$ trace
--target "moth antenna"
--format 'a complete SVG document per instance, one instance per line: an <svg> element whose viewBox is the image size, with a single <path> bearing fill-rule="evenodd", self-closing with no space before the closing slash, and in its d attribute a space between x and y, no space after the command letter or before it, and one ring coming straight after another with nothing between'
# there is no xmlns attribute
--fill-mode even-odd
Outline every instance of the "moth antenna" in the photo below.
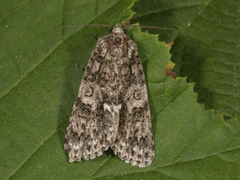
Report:
<svg viewBox="0 0 240 180"><path fill-rule="evenodd" d="M80 27L85 26L83 27L88 26L97 26L108 27L113 28L113 26L102 24L91 24L87 25L80 25L66 26L61 26L65 28L76 27Z"/></svg>
<svg viewBox="0 0 240 180"><path fill-rule="evenodd" d="M154 26L150 26L134 25L128 25L128 24L123 27L125 28L137 27L146 28L157 29L170 30L174 30L176 29L170 28L158 27ZM61 26L65 28L78 27L83 27L81 26L86 27L95 27L93 26L108 27L113 28L113 26L104 24L91 24L87 25L81 25L65 26Z"/></svg>
<svg viewBox="0 0 240 180"><path fill-rule="evenodd" d="M146 28L157 29L170 30L174 30L176 29L170 28L159 27L153 26L149 26L135 25L126 25L125 28L137 27Z"/></svg>

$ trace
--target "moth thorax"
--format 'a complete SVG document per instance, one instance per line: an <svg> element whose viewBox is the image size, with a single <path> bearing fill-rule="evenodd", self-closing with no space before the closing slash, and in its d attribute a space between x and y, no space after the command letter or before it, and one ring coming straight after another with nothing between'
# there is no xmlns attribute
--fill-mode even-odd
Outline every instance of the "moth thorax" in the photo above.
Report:
<svg viewBox="0 0 240 180"><path fill-rule="evenodd" d="M113 26L113 30L112 28L111 33L121 34L125 34L125 32L122 26L121 26L118 22L114 28Z"/></svg>

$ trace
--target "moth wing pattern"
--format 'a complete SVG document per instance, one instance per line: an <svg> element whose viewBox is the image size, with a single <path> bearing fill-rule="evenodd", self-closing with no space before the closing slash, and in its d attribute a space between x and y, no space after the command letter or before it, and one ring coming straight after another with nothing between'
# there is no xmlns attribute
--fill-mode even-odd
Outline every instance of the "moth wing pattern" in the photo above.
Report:
<svg viewBox="0 0 240 180"><path fill-rule="evenodd" d="M64 149L69 153L69 162L91 159L101 155L106 150L111 147L115 153L126 162L141 167L145 167L150 165L154 156L154 144L152 132L151 118L150 114L147 91L143 67L137 51L137 45L126 35L124 30L119 23L112 30L110 34L99 39L97 43L96 47L92 53L86 68L70 118L65 137Z"/></svg>
<svg viewBox="0 0 240 180"><path fill-rule="evenodd" d="M69 121L65 137L64 149L68 152L69 156L69 162L79 161L84 160L93 159L98 156L102 155L103 152L109 148L115 138L116 134L114 126L116 126L110 118L111 118L108 114L104 113L103 100L103 96L100 85L97 81L100 78L99 75L100 64L98 55L100 46L98 43L96 47L92 53L88 63L85 68L85 72L79 89L78 93Z"/></svg>
<svg viewBox="0 0 240 180"><path fill-rule="evenodd" d="M130 85L123 94L122 108L120 112L119 126L117 136L114 142L111 147L118 156L126 162L141 167L145 167L150 165L153 159L154 155L154 144L152 132L151 118L148 99L145 77L142 64L139 56L137 51L137 47L135 43L129 38L128 43L128 55L131 62L129 81L131 82Z"/></svg>

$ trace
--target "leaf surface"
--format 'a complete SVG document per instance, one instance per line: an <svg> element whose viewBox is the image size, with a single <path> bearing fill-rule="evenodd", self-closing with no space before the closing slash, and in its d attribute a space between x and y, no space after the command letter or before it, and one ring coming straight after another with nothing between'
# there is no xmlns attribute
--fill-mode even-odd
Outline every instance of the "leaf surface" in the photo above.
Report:
<svg viewBox="0 0 240 180"><path fill-rule="evenodd" d="M19 1L3 1L0 8L2 16L1 20L0 49L0 74L1 78L0 99L0 175L2 179L197 179L233 179L240 176L239 163L240 126L237 120L224 121L222 116L216 114L212 111L206 111L203 106L197 103L197 96L193 91L193 84L187 83L185 78L179 78L175 80L170 76L166 76L164 72L171 56L169 52L170 48L166 48L164 42L158 42L158 36L140 32L140 28L127 29L128 34L138 46L138 51L142 61L146 77L151 111L156 154L151 166L144 168L135 167L125 163L116 156L109 150L96 159L73 163L69 163L67 153L63 150L64 136L72 108L83 75L83 71L78 70L75 65L85 66L96 44L94 34L100 37L108 34L110 28L98 27L61 28L61 26L84 24L105 24L114 25L118 22L123 23L130 19L133 13L130 9L135 1L123 0L105 1L64 1L26 1L19 3Z"/></svg>

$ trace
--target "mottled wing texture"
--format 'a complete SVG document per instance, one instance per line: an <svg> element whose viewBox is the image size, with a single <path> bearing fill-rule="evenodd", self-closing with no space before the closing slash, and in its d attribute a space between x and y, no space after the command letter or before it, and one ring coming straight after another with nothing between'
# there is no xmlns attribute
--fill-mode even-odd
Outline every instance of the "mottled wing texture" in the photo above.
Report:
<svg viewBox="0 0 240 180"><path fill-rule="evenodd" d="M120 94L122 106L120 113L119 126L117 136L114 142L111 147L118 156L126 162L141 167L145 167L150 165L153 159L154 155L154 143L153 139L152 130L151 119L146 86L145 78L142 64L138 54L136 45L128 36L125 41L123 42L127 44L127 52L128 58L130 62L128 72L125 81L129 83L124 89L123 87L121 94Z"/></svg>
<svg viewBox="0 0 240 180"><path fill-rule="evenodd" d="M65 141L64 148L68 153L70 162L85 160L94 158L98 156L102 155L103 151L107 150L114 140L115 139L118 127L118 119L113 119L106 109L108 108L103 103L107 101L106 94L108 93L106 88L100 79L105 75L101 73L104 68L104 64L102 61L102 56L100 55L102 48L98 40L98 43L95 49L92 53L88 63L85 69L85 71L72 112L69 121L65 137ZM115 116L119 117L118 114Z"/></svg>
<svg viewBox="0 0 240 180"><path fill-rule="evenodd" d="M110 34L98 40L96 48L92 53L89 61L81 84L79 89L78 96L74 105L67 129L64 147L69 154L69 162L91 159L100 155L110 146L117 155L126 162L141 167L149 166L154 156L154 145L148 99L145 78L143 68L137 50L137 46L129 37L125 35L122 27L118 23L112 30Z"/></svg>

